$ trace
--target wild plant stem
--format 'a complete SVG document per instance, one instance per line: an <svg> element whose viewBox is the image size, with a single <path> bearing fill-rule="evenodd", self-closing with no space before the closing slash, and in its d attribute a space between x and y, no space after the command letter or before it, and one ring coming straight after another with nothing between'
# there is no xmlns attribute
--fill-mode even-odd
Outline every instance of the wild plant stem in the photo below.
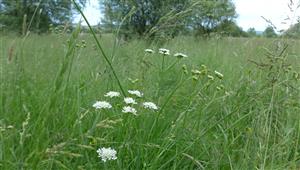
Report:
<svg viewBox="0 0 300 170"><path fill-rule="evenodd" d="M177 64L179 63L180 59L178 59L172 63L168 68L167 66L166 72L167 72L171 69Z"/></svg>
<svg viewBox="0 0 300 170"><path fill-rule="evenodd" d="M81 15L84 19L88 26L90 31L93 36L93 37L96 42L97 46L99 49L102 55L109 66L114 76L117 81L119 87L123 95L123 96L127 96L126 95L125 91L117 75L115 70L112 65L111 61L109 60L100 43L95 33L86 17L78 5L75 1L76 0L72 0L72 1L76 8L80 13Z"/></svg>
<svg viewBox="0 0 300 170"><path fill-rule="evenodd" d="M156 125L161 114L165 108L166 106L169 102L177 90L188 80L190 79L188 79L182 80L182 76L181 74L181 79L177 86L175 87L169 95L164 103L163 103L161 108L157 114L154 122L151 127L149 135L149 139L148 137L149 140L151 136L154 128Z"/></svg>
<svg viewBox="0 0 300 170"><path fill-rule="evenodd" d="M164 72L165 59L165 55L163 55L162 60L162 72Z"/></svg>

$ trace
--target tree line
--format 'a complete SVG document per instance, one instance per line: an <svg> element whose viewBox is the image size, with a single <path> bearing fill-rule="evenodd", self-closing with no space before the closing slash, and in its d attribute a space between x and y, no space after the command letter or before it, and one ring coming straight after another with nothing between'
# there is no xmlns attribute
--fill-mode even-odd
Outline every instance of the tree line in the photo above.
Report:
<svg viewBox="0 0 300 170"><path fill-rule="evenodd" d="M173 37L179 35L183 35L192 34L196 36L209 36L215 34L224 36L245 37L261 36L270 37L278 36L272 27L268 27L262 34L258 34L254 28L244 31L236 23L237 14L232 0L99 0L100 7L99 12L103 14L104 18L98 26L101 32L113 32L117 30L122 34L126 36L169 37ZM65 26L72 27L72 22L76 11L71 0L0 0L0 29L13 30L11 31L23 32L30 26L31 31L39 33L47 32L54 27L61 26ZM83 8L89 0L75 0Z"/></svg>
<svg viewBox="0 0 300 170"><path fill-rule="evenodd" d="M31 30L35 32L47 32L52 25L58 25L70 23L71 24L75 11L71 0L0 0L0 28L8 30L16 31L20 32L29 27L30 25ZM82 7L86 4L86 0L76 0L78 4Z"/></svg>

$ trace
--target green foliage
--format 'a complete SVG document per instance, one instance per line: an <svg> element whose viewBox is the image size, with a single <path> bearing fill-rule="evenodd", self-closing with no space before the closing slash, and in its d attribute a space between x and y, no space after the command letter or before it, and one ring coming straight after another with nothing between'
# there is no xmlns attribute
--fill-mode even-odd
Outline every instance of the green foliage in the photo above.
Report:
<svg viewBox="0 0 300 170"><path fill-rule="evenodd" d="M235 6L231 0L218 0L214 1L208 0L203 0L199 1L194 9L192 14L190 18L190 27L192 27L197 33L199 35L205 34L208 35L221 24L225 22L230 22L234 20L236 16L235 10Z"/></svg>
<svg viewBox="0 0 300 170"><path fill-rule="evenodd" d="M222 0L215 1L205 0L196 1L190 0L169 0L165 1L157 0L149 0L145 1L133 0L120 3L120 1L118 0L107 1L102 4L105 16L104 27L109 30L113 30L113 28L117 28L122 24L121 28L128 34L136 33L139 35L160 35L173 36L178 34L181 32L188 32L195 31L199 34L209 34L221 24L227 21L232 21L236 16L234 4L229 0L224 1ZM128 19L122 23L123 19L133 8L135 9Z"/></svg>
<svg viewBox="0 0 300 170"><path fill-rule="evenodd" d="M295 23L297 24L292 25L289 29L284 32L283 35L284 36L288 38L300 38L300 23Z"/></svg>
<svg viewBox="0 0 300 170"><path fill-rule="evenodd" d="M227 20L224 21L217 26L213 31L214 32L216 32L224 36L239 37L246 37L249 35L245 32L244 32L242 28L238 26L235 22Z"/></svg>
<svg viewBox="0 0 300 170"><path fill-rule="evenodd" d="M48 31L49 25L52 24L54 25L71 23L71 20L74 13L73 8L71 1L67 0L54 0L50 1L30 0L2 0L0 3L1 8L0 21L0 25L5 25L6 29L14 30L25 33L30 25L31 30L38 32L43 32ZM85 4L86 0L78 0L82 7Z"/></svg>
<svg viewBox="0 0 300 170"><path fill-rule="evenodd" d="M263 33L263 36L269 38L273 38L277 37L277 35L273 27L272 26L268 26Z"/></svg>
<svg viewBox="0 0 300 170"><path fill-rule="evenodd" d="M165 68L161 70L162 55L157 53L159 45L140 40L133 40L113 48L115 36L103 34L100 42L109 57L113 54L112 63L125 89L137 89L144 93L144 98L136 98L138 108L141 101L145 100L155 102L162 111L158 112L139 110L138 116L122 113L120 108L124 103L122 97L112 99L102 96L110 90L120 91L117 83L111 74L103 59L99 58L93 37L86 34L79 34L77 28L72 35L62 34L55 34L39 36L32 34L25 40L14 36L1 36L0 75L0 169L299 169L299 115L300 110L299 105L299 59L294 55L300 53L299 47L300 42L296 40L286 42L291 46L271 40L266 38L255 39L229 38L201 40L190 37L177 37L164 45L172 53L183 52L189 56L179 60L177 64L172 66L178 59L171 55L164 58ZM100 147L111 147L116 150L118 159L104 163L97 156L96 150ZM106 100L114 106L111 110L95 110L91 105L97 100ZM152 48L156 53L144 53L145 48ZM224 75L216 74L215 69Z"/></svg>
<svg viewBox="0 0 300 170"><path fill-rule="evenodd" d="M156 0L150 0L144 1L136 0L124 1L120 2L119 0L107 0L100 4L104 10L105 18L103 22L106 29L111 30L117 28L121 25L121 29L122 33L127 34L136 34L140 35L150 34L151 36L157 32L157 29L168 29L169 34L173 34L171 29L182 26L179 22L184 20L180 20L180 15L176 19L171 16L177 14L185 9L189 1L183 0L168 0L164 1ZM128 19L124 20L125 16L130 14ZM154 27L158 27L154 29Z"/></svg>
<svg viewBox="0 0 300 170"><path fill-rule="evenodd" d="M255 28L249 28L247 31L248 35L251 37L256 37L257 35Z"/></svg>

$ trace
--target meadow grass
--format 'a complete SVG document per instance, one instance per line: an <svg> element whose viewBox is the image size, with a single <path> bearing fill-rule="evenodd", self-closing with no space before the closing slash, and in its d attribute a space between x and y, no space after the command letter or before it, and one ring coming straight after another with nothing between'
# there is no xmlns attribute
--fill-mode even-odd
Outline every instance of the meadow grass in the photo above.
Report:
<svg viewBox="0 0 300 170"><path fill-rule="evenodd" d="M121 91L112 71L99 52L92 36L88 34L80 34L78 29L71 34L31 35L25 39L18 37L0 35L0 73L1 77L0 116L0 169L211 169L300 169L299 157L300 117L299 74L299 40L229 38L196 39L192 37L178 37L165 43L152 43L142 40L132 40L128 42L120 40L116 42L113 35L105 34L99 37L101 45L113 67L125 91L130 90L139 90L145 94L142 98L135 97L136 102L151 101L159 107L159 111L149 111L138 105L134 105L137 109L137 116L129 113L122 113L123 97L112 99L103 96L109 91ZM117 151L117 159L104 162L98 157L96 150L102 147L111 147ZM162 69L162 55L158 53L158 48L168 48L172 54L179 52L187 54L188 58L178 59L173 56L165 56L164 69ZM98 100L110 102L114 108L97 110L91 106ZM214 74L215 70L223 74L224 78L219 78ZM144 53L147 48L154 49L154 54Z"/></svg>

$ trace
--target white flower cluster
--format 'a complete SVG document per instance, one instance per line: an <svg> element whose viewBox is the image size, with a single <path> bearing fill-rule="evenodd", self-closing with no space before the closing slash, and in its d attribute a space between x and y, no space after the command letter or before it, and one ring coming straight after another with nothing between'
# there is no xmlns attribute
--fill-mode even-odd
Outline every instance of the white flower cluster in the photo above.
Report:
<svg viewBox="0 0 300 170"><path fill-rule="evenodd" d="M170 55L170 50L164 48L160 48L158 51L159 54L166 55ZM183 53L176 53L175 52L174 57L180 58L179 59L183 58L187 58L189 56ZM154 50L150 49L145 49L145 53L146 52L151 54L154 53Z"/></svg>
<svg viewBox="0 0 300 170"><path fill-rule="evenodd" d="M188 56L186 54L180 53L175 53L174 56L178 58L187 58Z"/></svg>
<svg viewBox="0 0 300 170"><path fill-rule="evenodd" d="M144 94L137 90L128 90L128 94L129 93L133 95L136 95L138 97L142 97L143 95Z"/></svg>
<svg viewBox="0 0 300 170"><path fill-rule="evenodd" d="M151 54L154 53L154 50L150 49L145 49L145 53L146 52Z"/></svg>
<svg viewBox="0 0 300 170"><path fill-rule="evenodd" d="M134 98L130 97L126 97L124 98L124 102L126 105L122 108L122 112L125 113L132 113L133 115L137 115L137 111L133 106L133 105L137 105L138 103ZM105 101L98 101L92 105L96 109L108 109L112 108L112 106L109 102ZM158 108L157 105L152 102L144 102L140 104L143 108L155 111L159 109ZM111 98L118 97L120 96L120 92L110 91L103 96ZM131 95L141 98L143 95L143 93L137 90L128 90L128 93Z"/></svg>
<svg viewBox="0 0 300 170"><path fill-rule="evenodd" d="M104 162L106 162L110 160L116 160L117 158L117 152L116 150L109 147L107 148L104 147L97 149L98 157ZM134 98L130 97L126 97L125 96L124 101L126 105L127 106L123 106L122 111L124 113L130 113L137 116L137 110L132 106L138 104ZM96 101L92 106L96 109L108 109L112 108L112 106L109 102L103 101ZM159 110L158 109L157 105L152 102L143 102L142 105L145 109L155 110ZM111 98L118 97L120 96L120 92L110 91L103 96ZM137 90L128 90L128 93L137 97L141 98L143 95L143 93Z"/></svg>
<svg viewBox="0 0 300 170"><path fill-rule="evenodd" d="M144 102L143 105L144 108L154 110L158 110L158 107L156 106L157 105L152 102Z"/></svg>
<svg viewBox="0 0 300 170"><path fill-rule="evenodd" d="M108 109L112 108L112 105L109 103L105 101L95 101L97 102L93 104L93 107L97 109Z"/></svg>
<svg viewBox="0 0 300 170"><path fill-rule="evenodd" d="M110 91L103 96L107 97L111 97L109 98L118 97L120 96L120 93L118 93L120 92Z"/></svg>
<svg viewBox="0 0 300 170"><path fill-rule="evenodd" d="M99 148L96 152L98 153L98 157L100 157L103 162L106 162L108 160L116 160L117 158L116 153L117 155L117 151L113 149L110 147L107 148L103 147L104 148Z"/></svg>
<svg viewBox="0 0 300 170"><path fill-rule="evenodd" d="M136 109L130 106L124 106L122 110L123 113L131 113L135 115L138 115L135 113L137 113Z"/></svg>
<svg viewBox="0 0 300 170"><path fill-rule="evenodd" d="M125 97L124 100L125 103L128 104L137 104L137 103L133 98L129 97Z"/></svg>
<svg viewBox="0 0 300 170"><path fill-rule="evenodd" d="M164 48L160 48L159 51L160 54L166 55L170 55L170 50Z"/></svg>

